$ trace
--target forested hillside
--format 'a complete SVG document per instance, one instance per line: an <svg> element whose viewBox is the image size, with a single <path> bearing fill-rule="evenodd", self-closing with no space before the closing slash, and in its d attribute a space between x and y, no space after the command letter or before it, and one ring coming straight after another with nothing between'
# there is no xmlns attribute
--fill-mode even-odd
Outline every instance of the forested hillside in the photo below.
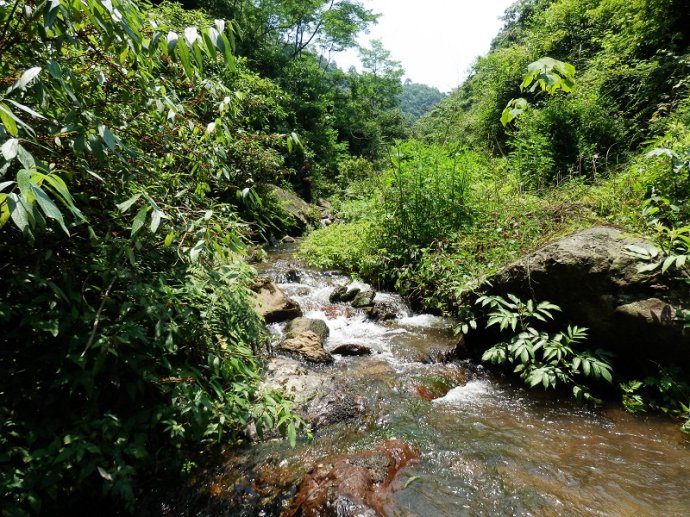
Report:
<svg viewBox="0 0 690 517"><path fill-rule="evenodd" d="M308 234L299 254L312 266L338 269L402 293L417 305L477 325L463 297L489 274L556 235L602 222L659 238L658 267L687 276L690 247L690 4L685 0L519 0L509 10L488 54L477 60L468 79L447 97L432 87L402 81L404 71L379 40L360 50L363 71L337 69L332 56L356 45L356 36L378 18L362 1L207 0L151 3L134 0L0 0L0 325L0 495L3 515L82 513L107 499L116 511L132 511L152 485L192 473L220 448L245 444L247 427L282 433L291 443L309 431L284 394L258 389L269 346L264 321L256 314L251 292L263 246L295 228L291 215L274 192L295 189L302 161L311 160L314 199L328 198L329 216L338 223ZM629 399L687 420L688 374L659 364L656 380L629 391Z"/></svg>

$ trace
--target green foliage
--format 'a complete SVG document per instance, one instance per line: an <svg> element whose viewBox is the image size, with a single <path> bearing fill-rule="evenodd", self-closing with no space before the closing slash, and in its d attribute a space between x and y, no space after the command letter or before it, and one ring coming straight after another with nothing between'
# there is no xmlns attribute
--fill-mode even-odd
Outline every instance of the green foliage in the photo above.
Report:
<svg viewBox="0 0 690 517"><path fill-rule="evenodd" d="M257 393L264 329L252 308L248 285L254 272L244 263L243 251L248 238L280 223L272 216L273 208L256 194L255 185L281 174L286 135L271 133L287 116L277 108L281 89L245 71L231 53L233 34L229 25L169 4L144 10L129 1L48 2L37 5L19 0L0 10L0 77L8 87L0 99L0 248L11 251L2 255L0 266L7 280L0 295L0 322L5 330L0 341L0 391L6 395L0 404L0 494L12 512L66 513L75 503L103 493L117 505L133 507L136 483L148 474L180 471L216 444L234 442L249 422L280 429L293 440L300 423L280 395Z"/></svg>
<svg viewBox="0 0 690 517"><path fill-rule="evenodd" d="M475 154L463 151L457 152L438 146L429 146L412 141L399 144L391 150L391 167L383 177L381 192L382 226L384 230L384 246L393 253L405 258L412 250L428 245L436 239L448 235L466 223L470 217L470 211L466 203L473 173L480 167L481 161Z"/></svg>
<svg viewBox="0 0 690 517"><path fill-rule="evenodd" d="M588 379L605 381L611 383L613 379L611 366L607 359L608 354L602 350L593 351L577 349L587 337L586 329L575 326L568 326L567 331L551 334L533 328L533 320L544 323L553 318L552 312L560 309L555 305L548 302L535 303L531 300L524 302L512 294L508 294L505 298L498 296L481 296L476 303L491 310L488 315L487 327L497 325L502 332L509 329L512 334L508 340L496 344L484 352L482 360L497 364L515 364L514 373L519 373L524 382L531 387L541 385L546 389L564 385L572 387L572 394L577 399L599 404L601 401L593 396L585 383Z"/></svg>
<svg viewBox="0 0 690 517"><path fill-rule="evenodd" d="M379 254L374 245L375 233L371 223L363 221L363 222L338 224L312 232L301 244L299 254L311 267L327 269L340 269L357 272L365 276L370 277L381 274L384 267Z"/></svg>
<svg viewBox="0 0 690 517"><path fill-rule="evenodd" d="M413 83L408 79L402 84L401 103L401 110L406 116L411 123L413 123L434 107L437 104L447 96L436 88L423 84Z"/></svg>
<svg viewBox="0 0 690 517"><path fill-rule="evenodd" d="M660 369L657 375L649 376L642 380L634 380L619 384L623 395L623 403L626 409L633 413L644 412L648 410L659 411L674 417L686 420L680 429L685 433L690 433L690 384L684 378L679 368Z"/></svg>
<svg viewBox="0 0 690 517"><path fill-rule="evenodd" d="M544 57L528 65L519 90L523 91L528 88L530 92L534 92L539 87L542 92L553 95L560 90L566 93L572 91L575 85L574 77L576 68L572 65L549 57ZM500 120L504 127L527 110L529 103L523 98L510 100L503 112Z"/></svg>

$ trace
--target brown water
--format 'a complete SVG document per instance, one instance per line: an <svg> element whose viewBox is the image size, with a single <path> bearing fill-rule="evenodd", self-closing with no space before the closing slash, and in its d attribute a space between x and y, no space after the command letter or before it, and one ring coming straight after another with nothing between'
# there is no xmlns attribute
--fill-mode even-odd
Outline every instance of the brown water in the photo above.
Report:
<svg viewBox="0 0 690 517"><path fill-rule="evenodd" d="M675 423L659 417L630 415L615 407L597 410L515 386L470 363L434 364L423 361L437 349L449 348L453 342L449 321L427 315L412 315L397 296L377 295L398 307L399 317L394 323L379 324L367 321L360 312L328 305L328 295L336 284L349 283L345 277L307 270L293 260L289 250L275 253L264 273L274 277L285 291L302 305L305 315L326 320L332 333L325 347L329 349L343 342L369 345L376 353L370 357L338 359L328 370L341 379L348 379L366 409L361 418L318 430L312 443L301 442L295 450L288 449L283 442L272 442L255 448L255 462L270 458L295 471L304 471L325 455L362 449L391 437L403 438L420 450L421 460L405 471L395 498L399 515L440 516L475 515L690 515L690 446ZM272 331L279 337L282 327L273 325ZM285 273L295 267L299 278Z"/></svg>

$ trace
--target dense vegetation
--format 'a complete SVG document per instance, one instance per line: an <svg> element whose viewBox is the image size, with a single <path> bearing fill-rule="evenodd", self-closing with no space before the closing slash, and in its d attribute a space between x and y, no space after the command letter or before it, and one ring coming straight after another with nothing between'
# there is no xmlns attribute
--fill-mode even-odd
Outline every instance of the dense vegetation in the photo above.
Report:
<svg viewBox="0 0 690 517"><path fill-rule="evenodd" d="M363 72L338 70L331 61L333 53L354 45L356 34L377 19L360 1L202 0L152 4L130 0L0 0L0 268L3 280L0 303L0 495L11 514L64 512L91 499L111 498L116 508L133 506L147 479L191 471L217 447L238 444L248 423L294 436L301 423L281 394L257 391L268 339L252 307L250 290L255 273L247 259L249 249L280 235L291 224L270 184L290 188L295 169L306 157L312 161L316 195L330 196L339 224L312 233L301 250L312 265L345 269L381 285L397 288L422 306L467 319L469 309L459 301L482 277L558 232L603 220L640 232L652 224L667 241L663 257L646 257L661 267L686 271L687 241L690 146L690 7L682 0L520 0L510 9L488 55L479 59L466 83L446 98L433 88L402 82L403 71L378 40L361 50ZM681 413L688 389L671 370L661 376L627 383L623 397L630 409L661 408ZM546 56L572 64L576 71L573 91L520 91L528 64ZM581 333L566 332L547 338L551 350L580 340ZM509 101L523 97L518 115L504 127L500 117ZM518 334L504 341L507 352L523 345ZM608 381L608 366L601 360L598 375ZM565 379L579 388L584 374Z"/></svg>
<svg viewBox="0 0 690 517"><path fill-rule="evenodd" d="M268 342L262 322L253 310L251 288L255 273L247 260L248 247L280 234L292 223L268 184L290 185L295 166L305 158L315 158L317 187L326 192L349 181L348 174L379 153L385 140L406 135L408 127L398 105L401 71L380 44L362 50L367 70L342 72L330 64L329 53L353 45L356 33L377 18L357 2L221 2L155 5L131 0L46 1L0 0L0 239L3 288L0 292L0 394L0 492L4 513L63 512L78 504L83 511L90 499L111 498L118 506L133 506L147 478L191 472L216 447L239 443L248 424L283 432L292 442L301 423L281 394L257 391Z"/></svg>
<svg viewBox="0 0 690 517"><path fill-rule="evenodd" d="M461 317L461 321L471 321L478 308L464 304L465 295L488 275L555 236L579 227L604 222L635 232L660 235L664 256L655 258L660 267L676 264L685 269L684 233L690 220L688 158L690 139L690 9L686 1L560 0L518 0L505 14L504 27L494 39L490 52L477 60L468 79L413 126L412 139L392 147L387 158L365 180L351 183L333 204L344 224L312 233L302 246L302 255L315 266L345 268L373 282L397 289L425 308ZM686 373L665 365L639 385L649 397L641 407L655 407L687 418L690 391ZM634 390L628 384L623 391L629 401Z"/></svg>

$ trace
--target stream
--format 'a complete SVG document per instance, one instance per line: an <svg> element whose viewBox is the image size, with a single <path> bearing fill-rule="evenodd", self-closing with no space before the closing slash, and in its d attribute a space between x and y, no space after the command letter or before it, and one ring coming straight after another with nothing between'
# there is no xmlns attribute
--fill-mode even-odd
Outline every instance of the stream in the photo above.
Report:
<svg viewBox="0 0 690 517"><path fill-rule="evenodd" d="M374 351L369 357L337 357L333 365L312 368L344 383L361 411L356 417L316 428L312 442L301 439L293 450L283 440L270 440L256 445L232 461L215 477L214 486L238 488L236 473L250 465L285 498L295 493L287 488L324 457L361 451L394 437L405 440L419 451L419 459L399 473L391 515L431 516L488 515L690 515L690 446L673 421L652 415L630 415L617 405L594 409L535 390L531 391L469 362L435 363L428 360L436 351L450 348L454 342L451 322L435 316L412 313L397 295L378 293L376 299L396 308L397 319L382 323L373 322L347 304L330 304L328 298L334 287L351 283L347 277L307 269L293 258L293 248L287 245L272 252L268 264L259 268L302 307L305 317L325 320L330 330L326 350L348 342L365 345ZM256 515L279 515L289 502L286 498L282 506L255 498L249 507L226 506L227 514ZM270 330L277 340L281 337L285 324L273 324ZM253 479L252 490L260 492L260 480Z"/></svg>

